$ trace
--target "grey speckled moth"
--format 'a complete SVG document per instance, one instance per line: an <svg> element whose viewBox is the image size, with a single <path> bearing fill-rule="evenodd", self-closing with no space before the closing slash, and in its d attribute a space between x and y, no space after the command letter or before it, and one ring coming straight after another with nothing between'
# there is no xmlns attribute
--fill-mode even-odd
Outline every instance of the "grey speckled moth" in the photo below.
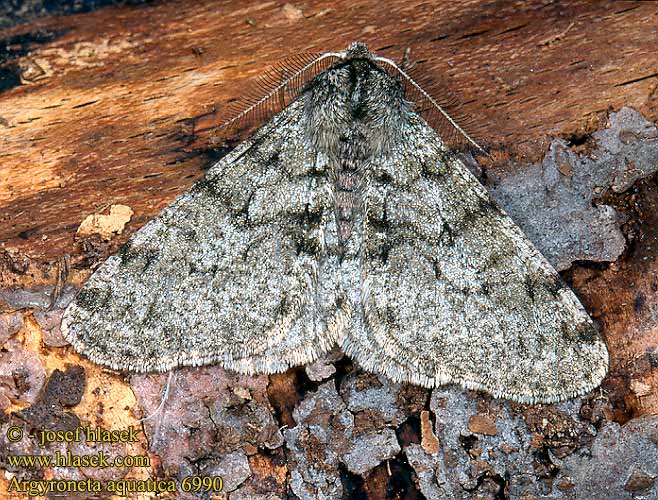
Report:
<svg viewBox="0 0 658 500"><path fill-rule="evenodd" d="M605 344L577 298L511 219L493 203L485 188L449 150L445 140L416 113L407 99L410 88L444 112L401 68L357 43L342 52L296 60L291 75L275 83L266 96L250 105L249 112L284 95L295 97L251 137L212 167L205 177L141 229L91 276L64 315L61 328L68 342L93 361L122 371L166 371L178 366L218 364L241 373L272 373L312 361L336 345L367 370L401 381L432 387L451 383L521 402L552 402L582 394L597 386L607 371L608 356ZM446 115L442 115L457 132L464 132Z"/></svg>

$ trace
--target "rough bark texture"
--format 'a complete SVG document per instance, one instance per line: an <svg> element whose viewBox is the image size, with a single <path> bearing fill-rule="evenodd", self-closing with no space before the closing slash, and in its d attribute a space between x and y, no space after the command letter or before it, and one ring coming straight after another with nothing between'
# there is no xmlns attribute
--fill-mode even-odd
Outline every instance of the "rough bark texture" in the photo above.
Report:
<svg viewBox="0 0 658 500"><path fill-rule="evenodd" d="M394 499L658 498L658 160L658 61L656 54L658 11L655 2L389 2L384 10L379 2L171 2L106 6L89 12L55 17L40 2L0 16L0 301L0 450L6 472L0 479L0 492L5 492L12 477L50 479L182 478L193 473L224 477L223 499L343 498ZM499 202L564 275L604 333L611 355L611 371L598 392L559 405L523 406L448 387L433 391L398 385L362 372L338 352L321 362L272 377L239 377L215 367L174 372L165 404L158 410L167 375L128 376L102 370L68 348L57 329L62 310L94 267L194 181L240 137L222 140L212 133L228 100L240 97L246 83L271 64L295 52L341 50L353 40L365 41L373 51L398 60L408 46L419 70L454 90L478 137L492 152L472 167ZM70 450L79 455L98 452L90 443L55 443L41 448L33 439L9 442L8 427L72 429L81 424L122 430L133 424L145 431L138 442L107 448L108 453L150 456L150 468L11 467L7 455Z"/></svg>

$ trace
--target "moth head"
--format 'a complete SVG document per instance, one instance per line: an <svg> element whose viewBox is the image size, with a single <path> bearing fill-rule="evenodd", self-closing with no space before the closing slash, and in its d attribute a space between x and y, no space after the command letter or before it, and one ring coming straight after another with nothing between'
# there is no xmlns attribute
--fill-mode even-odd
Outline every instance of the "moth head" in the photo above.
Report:
<svg viewBox="0 0 658 500"><path fill-rule="evenodd" d="M348 60L355 59L372 59L372 55L365 44L361 42L354 42L349 45L342 58Z"/></svg>

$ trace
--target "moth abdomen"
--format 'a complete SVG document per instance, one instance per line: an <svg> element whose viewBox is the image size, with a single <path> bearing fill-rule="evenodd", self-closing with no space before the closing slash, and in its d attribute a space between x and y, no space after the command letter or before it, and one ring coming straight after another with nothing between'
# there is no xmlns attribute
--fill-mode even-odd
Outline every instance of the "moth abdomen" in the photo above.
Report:
<svg viewBox="0 0 658 500"><path fill-rule="evenodd" d="M344 245L351 236L354 222L361 206L362 175L357 162L337 160L335 167L336 171L333 188L334 190L334 212L336 220L340 245Z"/></svg>

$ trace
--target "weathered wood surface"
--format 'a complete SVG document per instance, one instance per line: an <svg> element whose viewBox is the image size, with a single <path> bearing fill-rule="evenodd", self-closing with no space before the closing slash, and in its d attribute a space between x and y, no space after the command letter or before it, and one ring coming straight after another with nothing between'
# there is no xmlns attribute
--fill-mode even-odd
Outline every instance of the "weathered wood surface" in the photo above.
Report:
<svg viewBox="0 0 658 500"><path fill-rule="evenodd" d="M240 97L246 83L271 64L295 52L340 50L356 39L368 43L372 50L397 60L407 48L423 71L443 80L460 98L464 111L478 124L477 137L492 150L492 159L482 159L487 172L494 173L542 159L553 137L562 137L584 152L591 150L591 133L604 127L608 113L630 105L652 122L658 121L658 61L656 54L658 11L655 2L469 2L388 2L385 9L380 2L165 2L137 6L109 7L85 14L43 18L0 31L6 50L2 67L6 89L0 95L0 289L39 290L56 284L58 265L69 254L73 267L67 282L77 285L89 274L91 266L118 248L130 235L200 177L217 155L212 126L228 101ZM611 351L612 371L603 386L611 403L608 418L620 423L658 411L658 367L656 313L658 309L658 190L655 177L640 181L632 191L611 197L610 201L629 217L626 227L632 244L618 261L610 265L576 265L565 273L590 312L600 323ZM118 429L137 422L131 410L136 397L122 379L81 359L70 348L42 347L43 327L27 310L25 324L14 339L39 358L47 371L81 363L87 371L87 393L74 412L84 420ZM76 242L75 232L84 218L114 204L129 205L135 214L122 233L108 242L84 246ZM296 372L272 378L267 389L281 423L293 426L292 410L303 393ZM285 492L285 471L275 457L250 453L251 472L259 477L276 476L272 488ZM358 487L372 498L394 497L381 488L385 469L377 469ZM28 406L26 401L5 404L6 413ZM410 431L400 426L400 436Z"/></svg>
<svg viewBox="0 0 658 500"><path fill-rule="evenodd" d="M186 151L191 132L189 121L239 97L246 83L273 63L299 51L339 50L354 40L365 40L374 50L398 59L408 46L427 72L442 76L462 97L465 111L481 125L480 135L486 144L533 158L541 156L551 135L579 137L599 126L597 115L628 104L653 120L658 113L655 100L648 100L655 85L655 5L639 2L531 2L520 11L516 5L473 1L430 5L399 2L380 10L378 3L301 3L287 9L277 2L249 3L175 2L131 8L108 8L89 14L41 20L3 32L3 39L30 38L30 33L45 32L52 41L25 47L30 51L16 63L30 82L3 93L0 103L2 134L0 205L2 216L0 241L31 256L51 260L71 251L72 235L86 215L115 200L128 205L137 213L124 239L198 178L212 160L200 150Z"/></svg>

